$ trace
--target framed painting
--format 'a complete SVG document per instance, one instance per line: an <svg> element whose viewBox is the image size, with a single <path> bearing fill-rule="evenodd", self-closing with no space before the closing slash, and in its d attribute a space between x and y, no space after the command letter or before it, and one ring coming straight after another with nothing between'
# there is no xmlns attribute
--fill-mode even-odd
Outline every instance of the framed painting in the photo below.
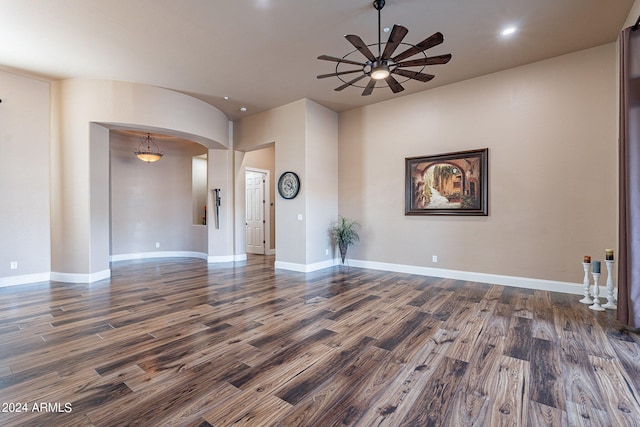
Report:
<svg viewBox="0 0 640 427"><path fill-rule="evenodd" d="M481 149L426 156L406 158L405 163L406 176L405 181L405 215L467 215L488 216L488 148Z"/></svg>

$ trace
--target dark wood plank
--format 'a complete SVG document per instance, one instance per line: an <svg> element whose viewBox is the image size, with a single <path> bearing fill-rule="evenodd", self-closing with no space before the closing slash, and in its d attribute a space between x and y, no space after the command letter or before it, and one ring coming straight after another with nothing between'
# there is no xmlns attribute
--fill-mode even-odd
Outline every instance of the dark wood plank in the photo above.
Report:
<svg viewBox="0 0 640 427"><path fill-rule="evenodd" d="M330 379L338 372L343 369L361 353L371 345L374 338L364 337L354 345L343 349L322 363L313 366L296 376L293 380L288 382L281 390L275 393L276 396L293 405L298 403L319 387L325 382Z"/></svg>
<svg viewBox="0 0 640 427"><path fill-rule="evenodd" d="M534 338L532 342L530 366L530 377L529 398L533 401L561 410L565 410L565 396L563 388L563 383L562 372L559 361L559 356L556 348L550 341Z"/></svg>
<svg viewBox="0 0 640 427"><path fill-rule="evenodd" d="M532 323L531 319L520 317L513 317L509 328L507 334L505 349L505 355L523 360L530 360L530 353L532 345Z"/></svg>
<svg viewBox="0 0 640 427"><path fill-rule="evenodd" d="M321 386L317 388L312 397L308 397L295 406L286 417L280 420L281 425L324 425L327 419L331 419L335 425L351 425L358 417L357 403L358 395L350 392L354 390L359 390L360 386L375 367L379 365L388 352L377 348L370 348L353 360L353 363L343 369L329 382L323 382Z"/></svg>

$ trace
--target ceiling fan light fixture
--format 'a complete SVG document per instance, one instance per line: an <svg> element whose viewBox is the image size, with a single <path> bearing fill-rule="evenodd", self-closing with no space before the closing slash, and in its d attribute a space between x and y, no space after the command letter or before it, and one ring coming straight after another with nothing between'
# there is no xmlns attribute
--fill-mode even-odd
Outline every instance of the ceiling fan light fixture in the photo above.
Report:
<svg viewBox="0 0 640 427"><path fill-rule="evenodd" d="M370 77L376 80L380 80L385 79L390 75L390 71L388 66L384 63L380 63L382 64L375 64L373 65L370 73Z"/></svg>

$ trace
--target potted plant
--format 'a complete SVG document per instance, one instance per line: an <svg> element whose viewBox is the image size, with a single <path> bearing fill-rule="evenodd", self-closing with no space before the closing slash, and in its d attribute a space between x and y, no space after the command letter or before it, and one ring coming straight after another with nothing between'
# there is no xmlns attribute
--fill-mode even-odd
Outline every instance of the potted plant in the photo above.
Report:
<svg viewBox="0 0 640 427"><path fill-rule="evenodd" d="M346 218L340 215L337 223L331 226L330 233L332 240L338 245L340 252L342 263L344 265L348 247L358 241L359 241L358 229L360 228L360 224L357 221Z"/></svg>

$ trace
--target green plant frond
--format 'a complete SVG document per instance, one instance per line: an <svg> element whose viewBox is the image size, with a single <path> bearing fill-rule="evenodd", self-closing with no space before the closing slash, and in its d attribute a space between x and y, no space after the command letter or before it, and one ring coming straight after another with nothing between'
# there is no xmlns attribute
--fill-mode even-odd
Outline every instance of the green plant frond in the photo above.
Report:
<svg viewBox="0 0 640 427"><path fill-rule="evenodd" d="M336 244L350 245L360 240L358 232L360 225L357 221L344 217L340 215L337 223L330 228L331 237L335 240Z"/></svg>

